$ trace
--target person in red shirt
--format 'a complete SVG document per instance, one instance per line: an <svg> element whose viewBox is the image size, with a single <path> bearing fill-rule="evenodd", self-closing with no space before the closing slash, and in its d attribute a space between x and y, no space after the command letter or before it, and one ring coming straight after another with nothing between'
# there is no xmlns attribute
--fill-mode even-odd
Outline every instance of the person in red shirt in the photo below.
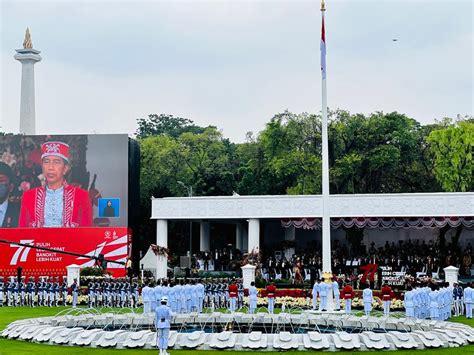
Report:
<svg viewBox="0 0 474 355"><path fill-rule="evenodd" d="M383 305L384 311L384 315L388 316L390 312L391 296L392 290L389 285L385 282L381 290Z"/></svg>
<svg viewBox="0 0 474 355"><path fill-rule="evenodd" d="M350 314L351 312L351 308L352 300L354 293L353 294L353 289L350 284L351 283L346 283L346 284L342 291L342 294L345 301L345 312L346 314Z"/></svg>
<svg viewBox="0 0 474 355"><path fill-rule="evenodd" d="M45 186L38 187L24 192L22 198L18 227L92 227L92 207L88 192L76 186L68 184L65 176L71 171L69 145L63 142L55 141L50 141L43 144L41 148L42 173L46 181Z"/></svg>
<svg viewBox="0 0 474 355"><path fill-rule="evenodd" d="M268 309L269 313L273 314L274 310L274 303L276 295L276 288L272 280L270 283L266 288L268 304Z"/></svg>
<svg viewBox="0 0 474 355"><path fill-rule="evenodd" d="M234 313L236 308L236 302L238 294L238 289L235 278L233 279L231 284L229 285L228 290L230 302L230 309L231 313Z"/></svg>

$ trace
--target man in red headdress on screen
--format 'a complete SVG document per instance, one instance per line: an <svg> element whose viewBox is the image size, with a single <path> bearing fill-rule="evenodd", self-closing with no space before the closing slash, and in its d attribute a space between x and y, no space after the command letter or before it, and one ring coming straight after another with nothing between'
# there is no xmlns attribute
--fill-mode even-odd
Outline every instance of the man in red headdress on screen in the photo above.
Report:
<svg viewBox="0 0 474 355"><path fill-rule="evenodd" d="M45 186L32 189L24 192L22 199L19 221L19 227L87 227L92 226L92 209L88 192L78 187L70 185L66 182L65 175L70 171L69 150L69 146L65 143L57 141L51 141L42 144L41 150L42 172L46 181Z"/></svg>

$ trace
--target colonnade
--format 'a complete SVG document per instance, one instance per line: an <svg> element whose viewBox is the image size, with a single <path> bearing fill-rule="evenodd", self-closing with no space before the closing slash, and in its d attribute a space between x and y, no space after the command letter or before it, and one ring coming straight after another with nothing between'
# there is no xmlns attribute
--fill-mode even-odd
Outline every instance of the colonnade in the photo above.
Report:
<svg viewBox="0 0 474 355"><path fill-rule="evenodd" d="M247 220L247 227L242 223L236 223L235 236L235 248L245 252L259 251L260 247L260 219L253 218ZM157 219L156 232L156 245L168 248L168 219ZM206 221L200 221L200 251L210 251L210 222ZM166 278L167 274L167 257L163 255L157 255L157 270L156 274L158 278ZM289 230L293 230L292 237L294 241L294 228L288 228Z"/></svg>

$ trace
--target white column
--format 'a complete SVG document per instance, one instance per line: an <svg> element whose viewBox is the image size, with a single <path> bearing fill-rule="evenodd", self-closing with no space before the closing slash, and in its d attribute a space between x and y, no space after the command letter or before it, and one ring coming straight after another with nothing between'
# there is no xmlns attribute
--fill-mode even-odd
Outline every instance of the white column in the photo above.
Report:
<svg viewBox="0 0 474 355"><path fill-rule="evenodd" d="M159 219L157 220L156 235L156 245L162 247L168 247L168 224L167 220ZM158 279L167 277L167 256L158 255L156 256L157 260L156 277Z"/></svg>
<svg viewBox="0 0 474 355"><path fill-rule="evenodd" d="M453 287L454 283L457 283L458 281L458 273L459 269L456 267L451 265L445 268L444 267L445 275L445 282L448 282L450 287Z"/></svg>
<svg viewBox="0 0 474 355"><path fill-rule="evenodd" d="M244 225L242 229L243 231L243 235L242 246L242 250L248 250L248 232L246 227L245 229Z"/></svg>
<svg viewBox="0 0 474 355"><path fill-rule="evenodd" d="M260 223L259 219L249 219L248 236L248 252L252 252L252 250L257 251L259 251L260 237Z"/></svg>
<svg viewBox="0 0 474 355"><path fill-rule="evenodd" d="M242 271L242 279L243 287L248 289L250 286L251 282L254 282L255 280L256 266L248 264L246 265L241 267Z"/></svg>
<svg viewBox="0 0 474 355"><path fill-rule="evenodd" d="M20 112L20 133L22 134L35 135L35 96L34 73L34 63L41 61L40 51L30 48L25 48L16 50L17 54L13 57L22 63L21 95Z"/></svg>
<svg viewBox="0 0 474 355"><path fill-rule="evenodd" d="M77 284L79 287L80 283L80 266L75 264L71 264L66 267L67 271L67 282L68 288L74 281L75 278L77 280Z"/></svg>
<svg viewBox="0 0 474 355"><path fill-rule="evenodd" d="M206 221L201 221L200 224L200 251L202 252L206 251L210 251L210 223Z"/></svg>
<svg viewBox="0 0 474 355"><path fill-rule="evenodd" d="M236 226L236 249L241 250L243 250L243 227L241 223L237 223Z"/></svg>
<svg viewBox="0 0 474 355"><path fill-rule="evenodd" d="M291 227L285 228L285 241L295 241L295 227L293 226L289 226ZM284 255L287 260L291 260L291 258L295 253L295 248L293 247L294 248L289 248L284 250Z"/></svg>

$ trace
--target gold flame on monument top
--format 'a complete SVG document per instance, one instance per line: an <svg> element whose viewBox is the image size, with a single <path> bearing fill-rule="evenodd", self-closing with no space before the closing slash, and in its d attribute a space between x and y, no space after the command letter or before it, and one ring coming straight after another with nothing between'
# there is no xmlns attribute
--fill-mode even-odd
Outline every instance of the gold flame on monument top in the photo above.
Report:
<svg viewBox="0 0 474 355"><path fill-rule="evenodd" d="M319 10L323 11L327 10L325 8L325 1L323 0L321 0L321 9Z"/></svg>
<svg viewBox="0 0 474 355"><path fill-rule="evenodd" d="M30 32L28 27L26 30L25 37L23 44L23 48L25 49L29 49L33 48Z"/></svg>

